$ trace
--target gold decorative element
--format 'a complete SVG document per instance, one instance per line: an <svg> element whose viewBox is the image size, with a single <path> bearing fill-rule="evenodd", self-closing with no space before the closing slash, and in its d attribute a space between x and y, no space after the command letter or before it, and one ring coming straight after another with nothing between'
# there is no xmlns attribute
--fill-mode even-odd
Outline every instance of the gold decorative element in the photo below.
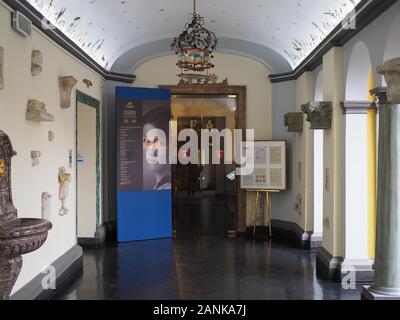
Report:
<svg viewBox="0 0 400 320"><path fill-rule="evenodd" d="M4 159L0 159L0 178L4 176L5 172L5 163Z"/></svg>
<svg viewBox="0 0 400 320"><path fill-rule="evenodd" d="M93 87L93 85L92 81L91 81L88 79L83 79L83 82L89 90L90 87Z"/></svg>

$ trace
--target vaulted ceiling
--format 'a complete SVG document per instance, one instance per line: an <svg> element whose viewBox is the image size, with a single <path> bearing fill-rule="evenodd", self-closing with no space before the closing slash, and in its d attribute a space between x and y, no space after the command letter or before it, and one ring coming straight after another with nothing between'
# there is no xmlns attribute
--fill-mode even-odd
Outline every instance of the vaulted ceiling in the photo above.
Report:
<svg viewBox="0 0 400 320"><path fill-rule="evenodd" d="M220 51L239 51L250 56L259 56L259 60L265 59L266 64L272 64L280 59L286 62L286 66L282 63L272 71L289 71L299 65L308 55L346 16L361 0L197 0L197 11L206 18L206 27L216 33L217 37L223 39L220 44ZM137 48L141 48L143 57L168 52L170 40L181 32L189 18L193 5L192 0L27 0L55 26L63 32L103 67L109 70L120 57ZM154 52L147 51L151 47ZM269 61L269 56L273 61Z"/></svg>

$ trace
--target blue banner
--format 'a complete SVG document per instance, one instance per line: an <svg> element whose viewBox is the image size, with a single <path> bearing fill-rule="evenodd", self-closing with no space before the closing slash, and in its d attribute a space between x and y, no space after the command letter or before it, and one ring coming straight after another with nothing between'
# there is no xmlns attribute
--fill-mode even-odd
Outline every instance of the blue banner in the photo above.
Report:
<svg viewBox="0 0 400 320"><path fill-rule="evenodd" d="M117 87L116 92L117 164L117 214L118 242L124 242L172 237L172 196L171 169L170 165L153 160L163 156L168 162L168 147L169 125L171 114L170 91L163 89L154 89ZM153 129L162 130L166 135L155 134Z"/></svg>

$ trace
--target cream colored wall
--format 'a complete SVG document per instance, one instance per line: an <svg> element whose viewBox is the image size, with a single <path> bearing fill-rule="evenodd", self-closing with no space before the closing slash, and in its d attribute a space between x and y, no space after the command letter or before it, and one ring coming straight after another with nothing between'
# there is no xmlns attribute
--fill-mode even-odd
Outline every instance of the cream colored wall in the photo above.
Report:
<svg viewBox="0 0 400 320"><path fill-rule="evenodd" d="M214 61L216 66L212 71L219 77L219 81L223 81L227 77L230 85L243 85L247 86L247 129L255 129L255 139L260 140L271 139L272 133L272 123L271 119L272 111L272 99L271 101L272 89L271 84L268 78L270 72L265 66L254 60L236 55L216 53ZM177 76L180 72L176 65L177 59L175 55L169 55L164 57L152 59L144 63L135 70L136 79L134 85L138 87L157 87L160 85L173 85L177 84L179 80Z"/></svg>
<svg viewBox="0 0 400 320"><path fill-rule="evenodd" d="M219 77L219 82L227 78L230 85L243 85L247 87L247 129L255 129L255 140L272 140L272 85L268 78L270 72L265 66L254 60L237 55L216 53L214 62L216 66L212 71ZM180 72L176 65L177 60L176 56L172 55L158 58L147 61L137 68L134 72L137 78L134 85L138 87L157 87L160 85L172 85L177 84L179 80L177 76ZM255 195L249 194L247 198L247 225L251 224L251 219L250 214L253 208L255 199Z"/></svg>
<svg viewBox="0 0 400 320"><path fill-rule="evenodd" d="M313 231L313 194L312 190L313 182L313 131L309 129L310 127L310 123L306 121L306 115L304 115L303 132L296 134L295 145L294 172L294 196L295 202L299 194L302 200L301 213L294 212L294 221L305 231ZM313 101L314 89L314 81L312 72L305 72L300 78L296 80L296 99L297 111L301 113L301 105Z"/></svg>
<svg viewBox="0 0 400 320"><path fill-rule="evenodd" d="M96 186L97 173L96 164L96 109L80 102L77 105L77 152L83 156L83 163L79 164L77 168L78 179L77 180L77 220L77 234L79 238L93 238L96 231L96 200Z"/></svg>
<svg viewBox="0 0 400 320"><path fill-rule="evenodd" d="M343 144L343 115L340 103L344 100L343 79L343 49L338 47L333 47L323 58L323 74L324 100L333 102L333 112L332 129L324 131L324 216L323 245L334 257L342 257L344 253L342 236L343 228L343 214L344 210L343 193L343 181L344 177L343 156L342 148ZM326 183L329 189L325 189ZM330 170L327 176L327 170Z"/></svg>
<svg viewBox="0 0 400 320"><path fill-rule="evenodd" d="M75 157L75 102L71 108L64 110L60 108L58 80L59 76L73 75L78 81L76 88L100 100L101 96L102 79L82 64L51 42L34 28L32 38L24 38L12 30L10 24L10 11L0 2L0 46L4 47L5 55L5 88L0 90L0 129L4 131L9 135L18 154L12 161L12 182L14 201L19 217L41 218L41 193L47 190L52 196L52 218L53 228L49 233L48 239L44 246L38 251L23 257L23 267L15 287L14 292L38 275L45 268L76 244ZM67 206L70 210L69 215L62 217L58 215L60 204L58 197L58 168L64 165L72 175L72 181ZM28 99L36 99L45 103L48 111L56 117L55 122L38 124L24 120ZM42 74L36 77L31 77L31 52L35 49L41 50L44 57L44 69ZM38 167L31 167L30 150L39 150L43 153ZM95 86L88 90L81 80L85 78L90 79ZM54 142L48 142L48 130L54 130L56 137ZM73 168L68 168L69 149L73 150ZM72 95L72 101L75 101L75 89Z"/></svg>

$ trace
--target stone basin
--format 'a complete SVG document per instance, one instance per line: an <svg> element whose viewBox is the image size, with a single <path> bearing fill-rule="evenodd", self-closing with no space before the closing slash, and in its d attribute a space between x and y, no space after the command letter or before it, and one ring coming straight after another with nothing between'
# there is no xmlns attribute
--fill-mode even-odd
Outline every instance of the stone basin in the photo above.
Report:
<svg viewBox="0 0 400 320"><path fill-rule="evenodd" d="M0 258L13 259L22 255L33 252L41 247L45 242L47 238L48 232L52 227L52 225L49 221L40 219L16 219L0 225Z"/></svg>

